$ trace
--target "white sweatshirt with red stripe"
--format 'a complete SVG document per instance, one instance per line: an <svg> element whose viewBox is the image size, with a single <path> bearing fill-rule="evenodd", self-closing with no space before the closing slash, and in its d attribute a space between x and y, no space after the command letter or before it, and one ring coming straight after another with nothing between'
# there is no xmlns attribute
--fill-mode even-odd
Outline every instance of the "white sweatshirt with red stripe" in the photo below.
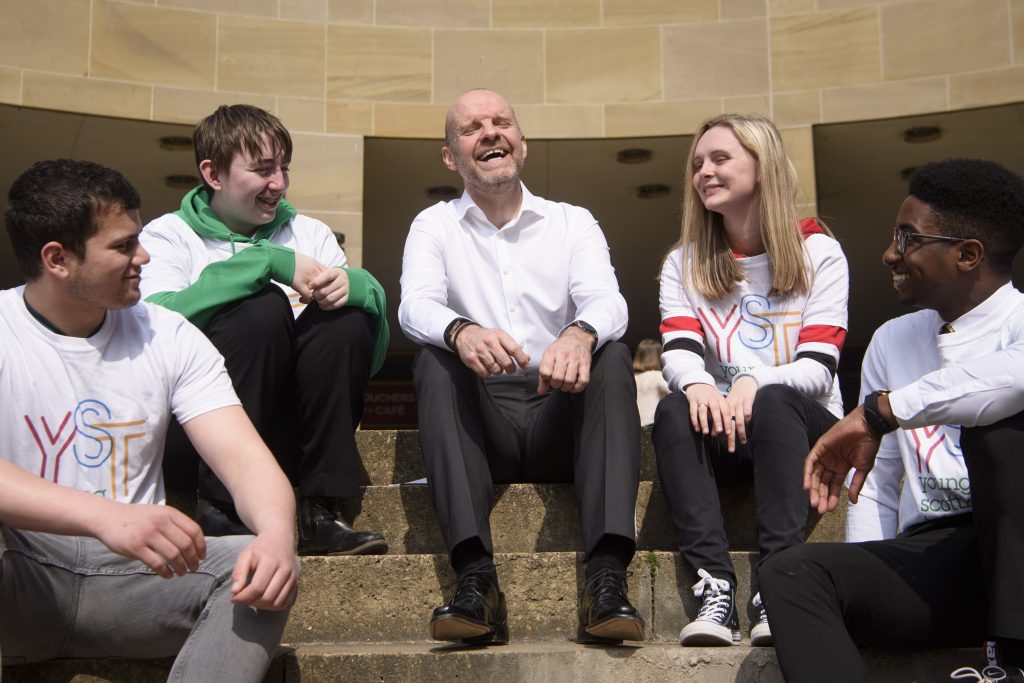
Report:
<svg viewBox="0 0 1024 683"><path fill-rule="evenodd" d="M737 376L750 375L762 386L777 383L788 385L815 399L839 418L844 414L835 372L848 324L849 275L847 261L837 241L825 234L812 218L801 221L810 285L810 293L771 298L771 268L767 254L750 257L736 256L746 276L729 295L715 300L707 299L688 283L689 251L684 255L682 246L673 251L664 261L660 281L660 303L662 322L664 377L673 391L681 391L694 382L715 385L726 394Z"/></svg>

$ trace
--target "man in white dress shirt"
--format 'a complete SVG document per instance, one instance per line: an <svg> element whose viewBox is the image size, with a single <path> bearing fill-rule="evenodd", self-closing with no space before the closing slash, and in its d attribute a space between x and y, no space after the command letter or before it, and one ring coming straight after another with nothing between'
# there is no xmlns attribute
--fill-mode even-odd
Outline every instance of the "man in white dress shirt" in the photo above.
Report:
<svg viewBox="0 0 1024 683"><path fill-rule="evenodd" d="M644 622L626 596L626 569L635 551L635 506L639 474L639 423L630 351L617 340L627 327L627 310L610 262L608 245L594 217L585 209L536 197L519 181L528 147L510 103L493 91L478 89L463 94L447 113L442 160L448 169L460 173L466 188L461 198L427 208L414 220L405 247L399 320L406 335L424 346L414 365L421 437L429 487L458 582L450 601L434 611L430 629L434 639L481 643L508 642L507 615L495 568L489 522L493 484L519 482L574 482L581 516L587 580L580 602L578 642L643 640Z"/></svg>

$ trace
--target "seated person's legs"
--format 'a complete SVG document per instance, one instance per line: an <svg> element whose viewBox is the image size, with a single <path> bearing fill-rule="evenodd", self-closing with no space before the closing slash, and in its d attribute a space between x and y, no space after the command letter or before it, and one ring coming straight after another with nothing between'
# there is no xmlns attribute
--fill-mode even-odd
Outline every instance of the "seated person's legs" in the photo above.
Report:
<svg viewBox="0 0 1024 683"><path fill-rule="evenodd" d="M750 478L749 450L740 444L734 454L727 453L724 444L714 437L707 437L692 428L690 420L690 405L685 394L674 392L662 400L657 407L652 437L656 453L660 481L672 522L678 536L680 554L700 578L694 589L703 602L697 618L685 627L679 636L684 645L730 645L740 640L738 615L735 600L736 575L730 556L718 491L718 478L728 481Z"/></svg>
<svg viewBox="0 0 1024 683"><path fill-rule="evenodd" d="M227 371L244 409L263 439L271 446L280 464L287 470L287 463L281 461L277 444L281 430L278 420L284 405L283 397L291 377L294 342L293 317L288 299L277 285L268 285L255 295L226 305L201 329L224 358ZM200 459L199 470L200 524L207 535L244 534L249 533L237 518L230 495L214 473ZM169 444L184 453L196 453L175 423ZM177 451L174 456L176 463L185 459Z"/></svg>
<svg viewBox="0 0 1024 683"><path fill-rule="evenodd" d="M999 643L1002 661L1011 666L1024 668L1024 594L1021 590L1021 578L1024 574L1024 512L1019 504L1020 493L1019 484L1024 478L1024 414L1019 414L987 426L962 430L961 443L971 482L973 513L979 540L985 583L989 591L989 635Z"/></svg>
<svg viewBox="0 0 1024 683"><path fill-rule="evenodd" d="M159 577L137 561L114 554L95 539L23 532L0 526L6 548L0 557L0 639L7 664L63 657L116 657L149 658L176 656L171 680L220 680L259 681L276 651L289 611L258 611L231 603L231 574L240 551L251 541L250 537L210 539L200 570L170 580Z"/></svg>
<svg viewBox="0 0 1024 683"><path fill-rule="evenodd" d="M435 610L431 623L431 637L440 640L501 643L508 641L507 618L494 564L489 519L493 498L493 480L512 481L516 472L511 465L518 461L518 437L510 424L500 417L492 399L479 379L451 352L427 345L416 357L413 368L419 413L420 435L428 485L441 530L458 582L449 601ZM492 464L498 467L492 480Z"/></svg>
<svg viewBox="0 0 1024 683"><path fill-rule="evenodd" d="M857 646L889 649L964 646L978 646L985 637L986 605L976 537L968 515L922 524L892 540L852 544L836 543L799 544L772 556L760 569L760 589L771 615L774 641L779 662L787 681L795 683L826 680L858 682L867 680L864 665L857 650Z"/></svg>
<svg viewBox="0 0 1024 683"><path fill-rule="evenodd" d="M336 506L341 499L343 511L354 507L361 495L360 483L367 478L355 440L355 431L362 417L375 341L373 319L365 310L349 307L325 311L313 302L305 309L295 322L294 372L289 392L298 460L296 478L300 499L299 554L378 554L387 552L387 543L379 533L352 530L340 516Z"/></svg>
<svg viewBox="0 0 1024 683"><path fill-rule="evenodd" d="M762 559L804 540L808 506L802 486L803 460L811 445L837 419L819 403L784 385L769 385L758 390L747 428L747 444L737 443L735 453L727 453L724 438L706 436L692 429L688 401L684 393L673 393L659 404L653 435L662 485L684 557L701 578L693 589L704 602L697 618L685 627L680 635L683 645L727 645L739 641L738 618L733 598L736 582L717 489L719 483L754 480L759 543ZM766 612L761 607L761 618L750 634L754 645L771 645Z"/></svg>
<svg viewBox="0 0 1024 683"><path fill-rule="evenodd" d="M594 354L589 384L583 393L551 392L532 408L527 432L526 481L573 481L580 514L586 560L586 582L580 605L580 623L577 639L586 642L643 640L644 621L627 599L626 571L635 551L635 507L639 481L639 455L640 433L631 358L627 346L611 341Z"/></svg>

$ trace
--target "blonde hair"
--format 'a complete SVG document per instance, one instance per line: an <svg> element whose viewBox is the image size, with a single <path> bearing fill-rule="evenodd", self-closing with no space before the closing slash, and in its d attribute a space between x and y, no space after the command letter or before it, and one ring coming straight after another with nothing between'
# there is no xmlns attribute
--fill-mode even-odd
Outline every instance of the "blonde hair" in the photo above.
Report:
<svg viewBox="0 0 1024 683"><path fill-rule="evenodd" d="M653 370L660 371L664 368L660 357L661 351L661 344L657 341L653 339L643 339L638 344L633 357L633 366L634 372L641 372Z"/></svg>
<svg viewBox="0 0 1024 683"><path fill-rule="evenodd" d="M785 151L779 132L771 121L760 115L723 114L706 119L697 129L687 157L684 185L683 217L680 238L669 253L679 247L692 249L688 272L682 273L697 291L711 300L728 295L745 276L741 267L736 261L726 237L722 215L706 209L692 184L694 154L698 142L705 133L716 126L730 129L740 143L755 160L761 236L771 265L772 278L770 295L774 296L808 292L809 284L803 241L797 222L796 205L797 177L795 169Z"/></svg>

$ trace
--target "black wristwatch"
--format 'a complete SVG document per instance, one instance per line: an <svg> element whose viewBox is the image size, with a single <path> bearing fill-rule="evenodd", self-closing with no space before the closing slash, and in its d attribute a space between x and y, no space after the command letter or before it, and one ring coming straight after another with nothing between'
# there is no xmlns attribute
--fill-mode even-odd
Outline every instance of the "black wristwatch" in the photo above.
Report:
<svg viewBox="0 0 1024 683"><path fill-rule="evenodd" d="M887 390L877 390L866 395L863 404L865 420L869 429L875 436L880 437L895 430L897 428L890 425L881 414L878 405L879 397L883 395L887 395L891 392Z"/></svg>
<svg viewBox="0 0 1024 683"><path fill-rule="evenodd" d="M585 321L578 319L571 323L566 327L576 327L591 335L593 339L591 350L592 353L596 348L598 337L597 329Z"/></svg>

